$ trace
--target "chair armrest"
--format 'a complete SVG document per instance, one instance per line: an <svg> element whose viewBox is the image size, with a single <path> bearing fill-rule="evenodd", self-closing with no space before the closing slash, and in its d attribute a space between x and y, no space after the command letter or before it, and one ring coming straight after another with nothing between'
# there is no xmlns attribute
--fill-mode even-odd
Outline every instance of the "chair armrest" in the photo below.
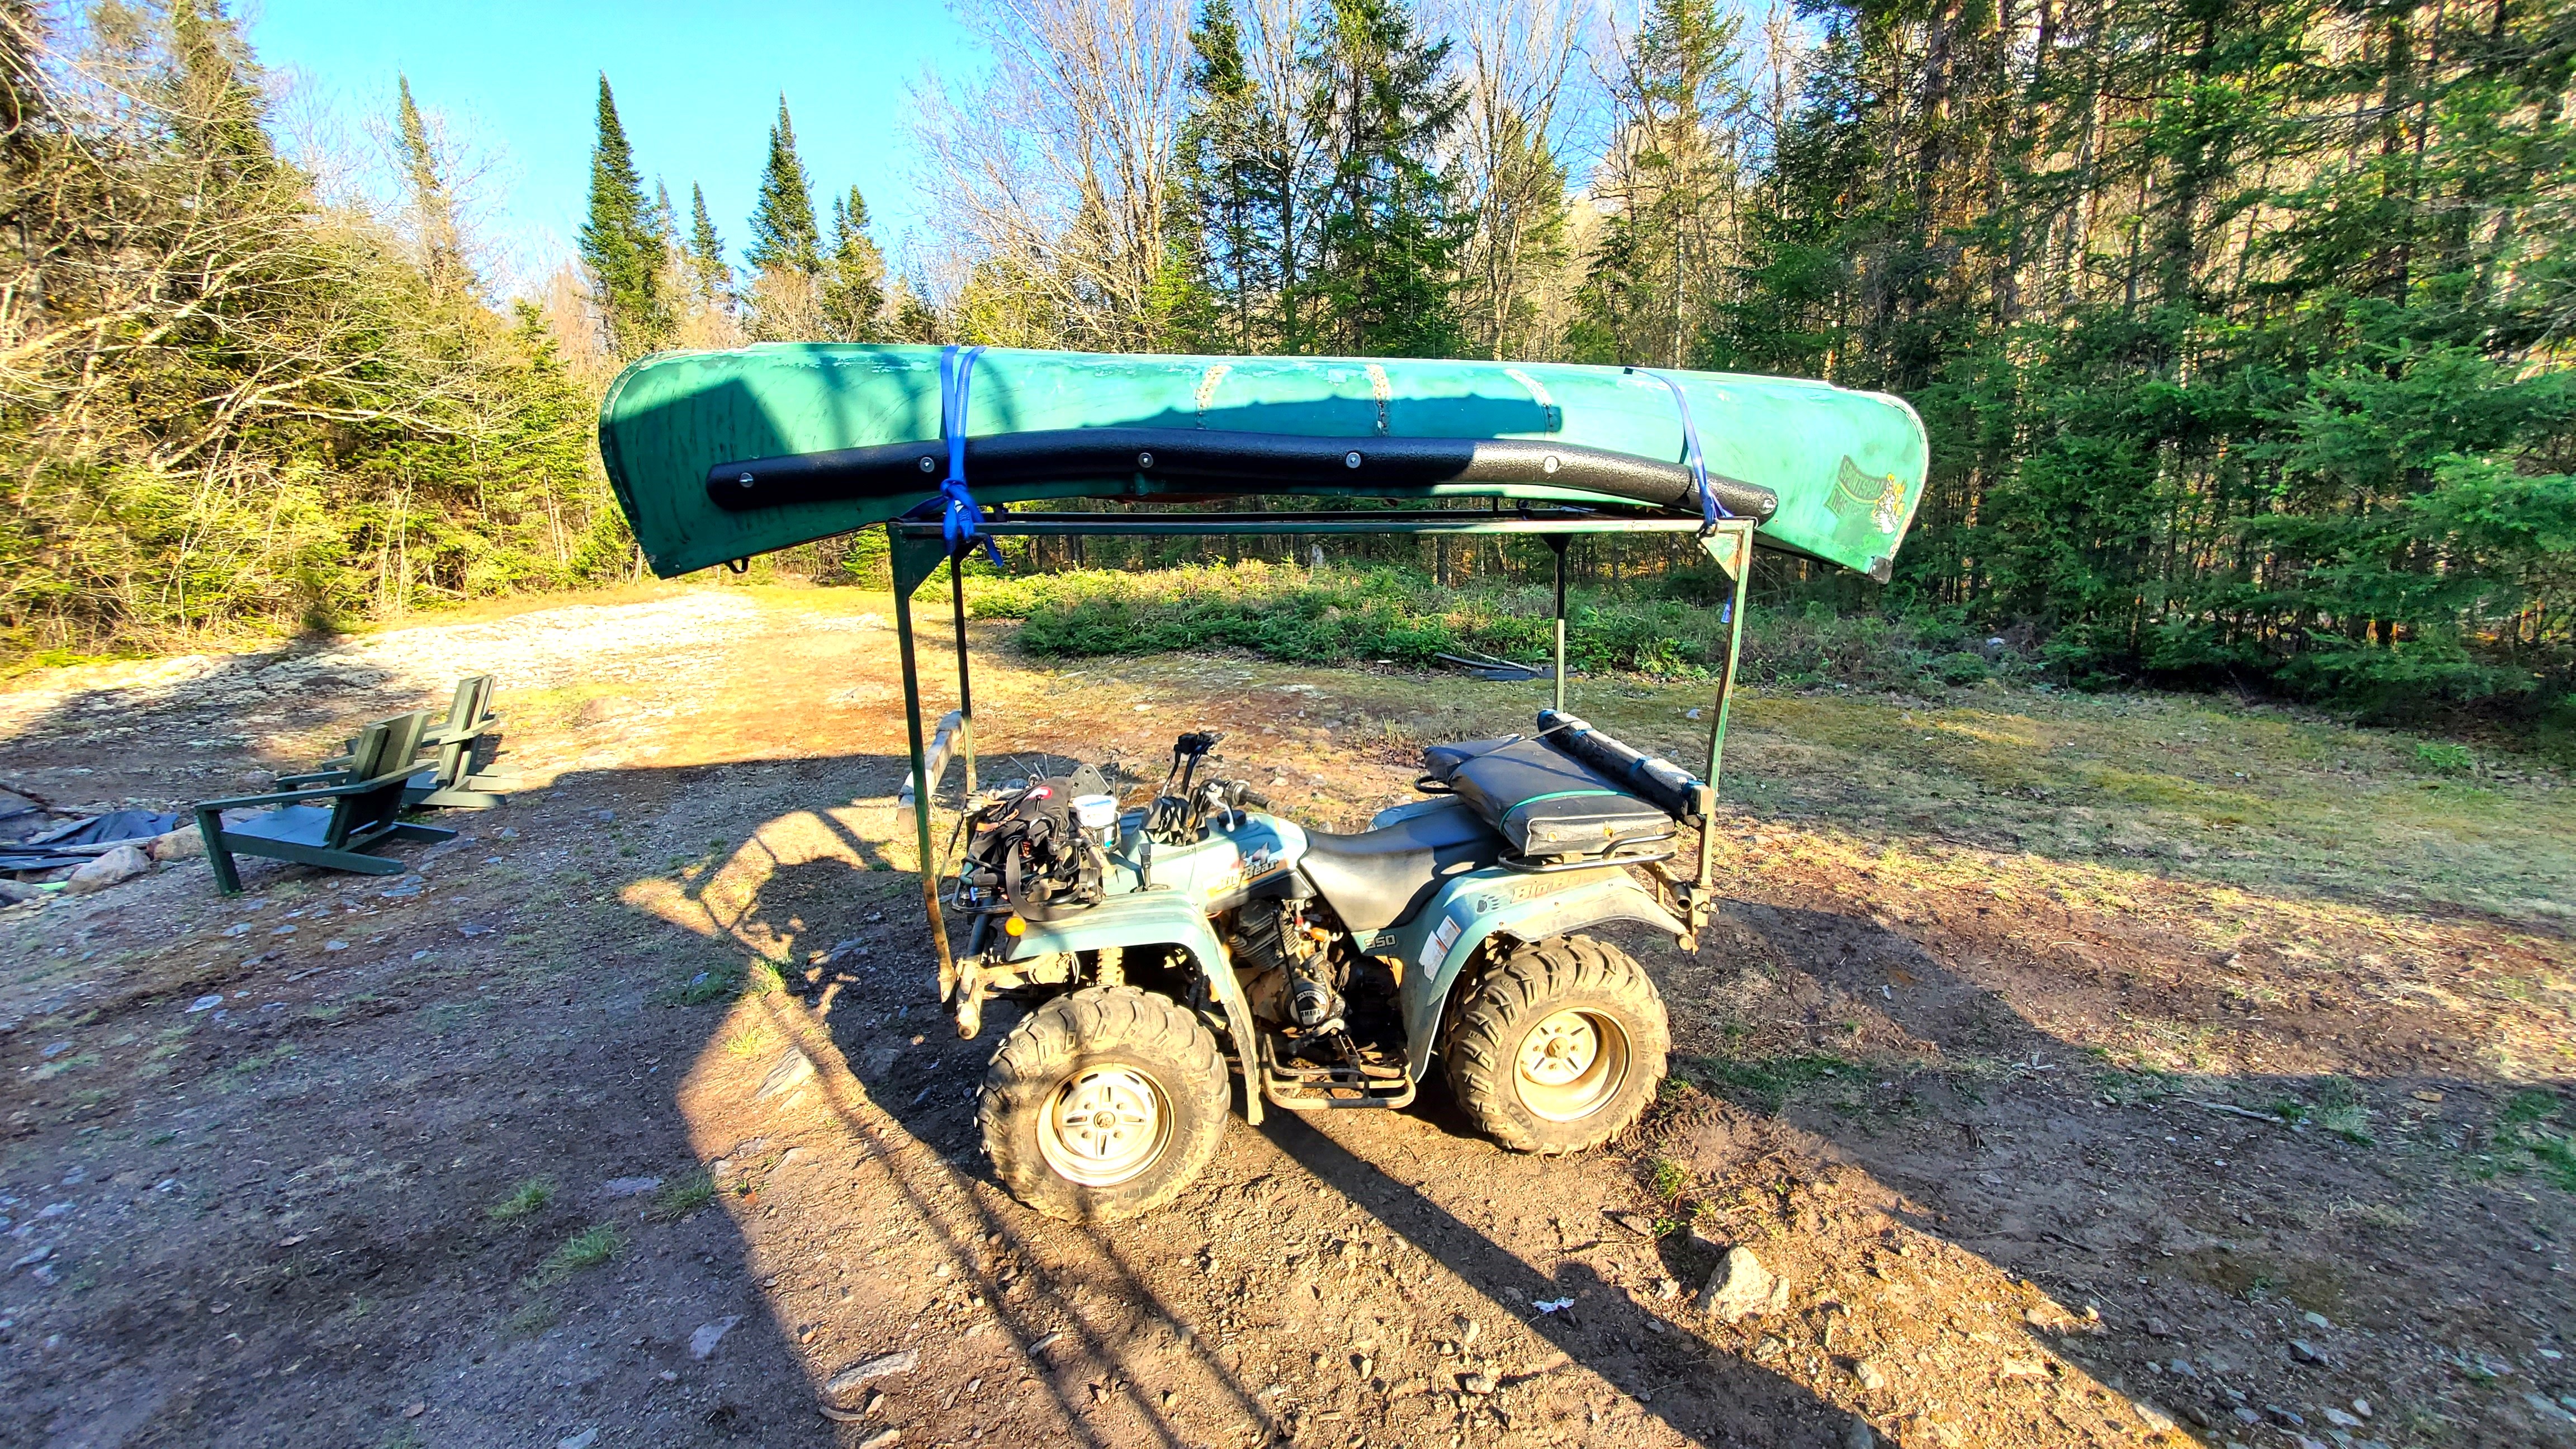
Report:
<svg viewBox="0 0 2576 1449"><path fill-rule="evenodd" d="M400 770L371 780L339 783L327 786L282 791L199 802L193 808L199 814L260 805L280 805L338 798L359 793L407 780L419 770L417 765L407 763Z"/></svg>
<svg viewBox="0 0 2576 1449"><path fill-rule="evenodd" d="M439 726L423 733L420 744L424 747L437 746L480 738L494 732L502 722L498 715L487 715L481 720L469 725L458 727Z"/></svg>

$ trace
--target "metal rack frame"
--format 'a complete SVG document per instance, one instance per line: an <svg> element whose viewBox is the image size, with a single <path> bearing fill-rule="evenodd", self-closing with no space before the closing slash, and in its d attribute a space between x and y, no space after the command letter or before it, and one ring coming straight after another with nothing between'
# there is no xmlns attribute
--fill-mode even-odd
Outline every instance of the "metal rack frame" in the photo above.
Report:
<svg viewBox="0 0 2576 1449"><path fill-rule="evenodd" d="M1566 551L1576 535L1691 532L1733 583L1724 666L1719 672L1711 714L1696 879L1684 888L1685 918L1695 934L1707 919L1714 866L1713 814L1742 635L1756 522L1732 517L1714 522L1525 506L1513 511L1452 510L1214 513L1022 513L983 519L981 530L992 535L1145 537L1376 534L1539 535L1556 556L1553 704L1561 712L1566 708ZM951 609L958 669L959 723L955 738L968 793L977 789L970 666L961 575L939 519L887 522L914 796L917 853L925 908L939 960L941 998L953 994L957 971L939 901L940 864L934 851L933 798L937 782L929 778L912 606L913 595L943 561L951 562Z"/></svg>

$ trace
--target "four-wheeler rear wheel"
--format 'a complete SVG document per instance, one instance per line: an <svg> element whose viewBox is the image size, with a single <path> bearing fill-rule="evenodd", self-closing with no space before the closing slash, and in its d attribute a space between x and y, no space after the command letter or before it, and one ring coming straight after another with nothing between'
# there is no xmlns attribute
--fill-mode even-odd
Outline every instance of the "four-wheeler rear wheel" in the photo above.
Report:
<svg viewBox="0 0 2576 1449"><path fill-rule="evenodd" d="M1093 987L1050 1000L1013 1029L989 1065L978 1111L984 1144L1000 1181L1017 1199L1050 1216L1074 1222L1110 1222L1144 1213L1165 1204L1205 1168L1223 1134L1231 1096L1228 1073L1213 1036L1192 1013L1167 998L1132 987Z"/></svg>
<svg viewBox="0 0 2576 1449"><path fill-rule="evenodd" d="M1481 1130L1508 1149L1552 1154L1586 1150L1616 1136L1638 1118L1665 1074L1670 1041L1666 1013L1655 986L1635 961L1616 947L1575 934L1515 948L1491 964L1464 989L1443 1048L1454 1096Z"/></svg>

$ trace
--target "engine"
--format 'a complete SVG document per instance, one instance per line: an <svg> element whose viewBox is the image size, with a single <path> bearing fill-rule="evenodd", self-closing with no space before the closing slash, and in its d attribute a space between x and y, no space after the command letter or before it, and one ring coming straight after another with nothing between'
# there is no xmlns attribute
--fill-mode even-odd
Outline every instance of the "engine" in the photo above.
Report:
<svg viewBox="0 0 2576 1449"><path fill-rule="evenodd" d="M1348 983L1349 966L1330 949L1331 931L1304 919L1305 899L1291 898L1250 901L1238 914L1233 942L1239 964L1258 972L1269 987L1255 1005L1275 1005L1274 1016L1315 1035L1344 1031L1347 1006L1343 993Z"/></svg>

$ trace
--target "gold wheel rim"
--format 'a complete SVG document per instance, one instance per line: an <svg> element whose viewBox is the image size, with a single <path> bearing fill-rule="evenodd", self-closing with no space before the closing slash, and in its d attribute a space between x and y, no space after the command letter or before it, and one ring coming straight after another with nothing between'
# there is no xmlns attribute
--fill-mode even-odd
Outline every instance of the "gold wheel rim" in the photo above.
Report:
<svg viewBox="0 0 2576 1449"><path fill-rule="evenodd" d="M1116 1187L1141 1175L1158 1160L1169 1141L1171 1113L1163 1092L1150 1076L1131 1067L1112 1065L1082 1069L1057 1088L1040 1115L1039 1138L1042 1157L1053 1171L1070 1182L1090 1188Z"/></svg>
<svg viewBox="0 0 2576 1449"><path fill-rule="evenodd" d="M1616 1019L1605 1013L1577 1008L1561 1011L1540 1020L1526 1032L1515 1054L1515 1085L1523 1105L1542 1119L1559 1122L1577 1121L1598 1111L1616 1098L1628 1074L1631 1055L1628 1036Z"/></svg>

